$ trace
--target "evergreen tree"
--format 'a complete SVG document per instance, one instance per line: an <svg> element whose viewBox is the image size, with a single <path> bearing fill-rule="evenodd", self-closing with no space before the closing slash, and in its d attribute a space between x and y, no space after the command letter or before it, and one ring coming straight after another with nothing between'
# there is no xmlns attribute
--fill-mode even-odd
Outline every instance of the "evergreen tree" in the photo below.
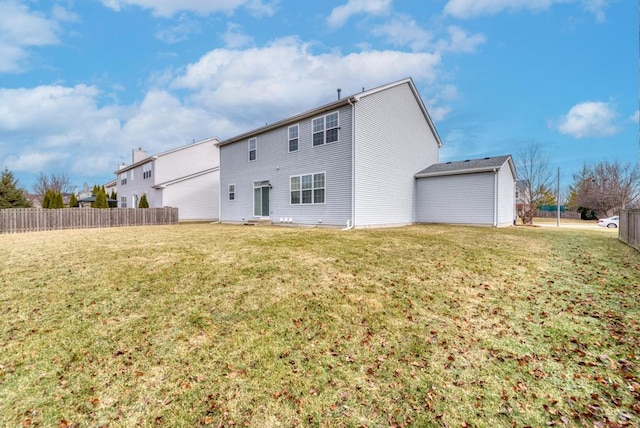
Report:
<svg viewBox="0 0 640 428"><path fill-rule="evenodd" d="M102 188L96 186L98 190L97 191L95 202L92 203L92 207L97 208L109 208L106 193L104 187L100 187Z"/></svg>
<svg viewBox="0 0 640 428"><path fill-rule="evenodd" d="M73 192L70 197L68 206L71 208L74 208L79 206L79 204L76 196Z"/></svg>
<svg viewBox="0 0 640 428"><path fill-rule="evenodd" d="M110 199L117 200L117 193L116 193L114 188L113 190L112 188L111 193L109 196Z"/></svg>
<svg viewBox="0 0 640 428"><path fill-rule="evenodd" d="M51 190L48 189L44 192L41 204L42 208L46 209L50 208L51 203L51 199L52 195L51 194Z"/></svg>
<svg viewBox="0 0 640 428"><path fill-rule="evenodd" d="M64 205L62 193L58 191L54 191L54 195L52 200L52 204L51 208L57 208L55 209L64 208Z"/></svg>
<svg viewBox="0 0 640 428"><path fill-rule="evenodd" d="M146 195L146 193L143 193L142 197L140 199L138 206L138 208L149 208L149 204Z"/></svg>
<svg viewBox="0 0 640 428"><path fill-rule="evenodd" d="M0 209L9 208L17 208L30 207L32 206L30 201L26 199L24 191L18 185L18 181L14 178L12 173L5 167L0 177Z"/></svg>

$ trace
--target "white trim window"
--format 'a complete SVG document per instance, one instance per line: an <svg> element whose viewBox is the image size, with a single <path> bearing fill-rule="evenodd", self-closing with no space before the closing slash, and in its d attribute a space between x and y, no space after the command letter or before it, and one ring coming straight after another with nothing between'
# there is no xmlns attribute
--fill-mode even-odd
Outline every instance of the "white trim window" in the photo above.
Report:
<svg viewBox="0 0 640 428"><path fill-rule="evenodd" d="M130 172L130 180L133 181L134 181L135 177L135 169L131 169Z"/></svg>
<svg viewBox="0 0 640 428"><path fill-rule="evenodd" d="M252 138L248 140L248 160L251 161L255 161L257 158L257 138Z"/></svg>
<svg viewBox="0 0 640 428"><path fill-rule="evenodd" d="M326 173L324 172L317 173L294 176L290 176L290 202L292 205L307 204L325 204L326 177Z"/></svg>
<svg viewBox="0 0 640 428"><path fill-rule="evenodd" d="M143 179L146 179L151 178L152 172L152 164L150 163L148 163L143 165Z"/></svg>
<svg viewBox="0 0 640 428"><path fill-rule="evenodd" d="M229 184L228 187L228 200L231 201L235 201L236 193L236 189L235 184Z"/></svg>
<svg viewBox="0 0 640 428"><path fill-rule="evenodd" d="M120 178L120 184L122 185L126 185L127 183L127 174L126 172L119 174Z"/></svg>
<svg viewBox="0 0 640 428"><path fill-rule="evenodd" d="M313 136L313 147L335 142L338 142L339 118L338 112L333 112L322 117L316 118L312 120Z"/></svg>
<svg viewBox="0 0 640 428"><path fill-rule="evenodd" d="M121 196L120 201L120 208L127 208L127 197L125 196Z"/></svg>
<svg viewBox="0 0 640 428"><path fill-rule="evenodd" d="M296 125L290 126L288 129L288 151L291 152L298 151L299 147L299 126L297 123Z"/></svg>

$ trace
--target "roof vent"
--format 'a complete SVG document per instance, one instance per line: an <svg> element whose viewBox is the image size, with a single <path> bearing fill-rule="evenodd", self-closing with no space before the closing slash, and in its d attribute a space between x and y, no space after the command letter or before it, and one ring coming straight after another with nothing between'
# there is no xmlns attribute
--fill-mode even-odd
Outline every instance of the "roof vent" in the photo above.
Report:
<svg viewBox="0 0 640 428"><path fill-rule="evenodd" d="M486 157L483 159L488 160L490 159L490 157Z"/></svg>
<svg viewBox="0 0 640 428"><path fill-rule="evenodd" d="M341 89L339 88L338 87L337 92L338 100L342 99L341 98Z"/></svg>
<svg viewBox="0 0 640 428"><path fill-rule="evenodd" d="M450 161L445 163L448 165L452 163L451 161Z"/></svg>
<svg viewBox="0 0 640 428"><path fill-rule="evenodd" d="M464 160L464 162L470 162L470 160Z"/></svg>

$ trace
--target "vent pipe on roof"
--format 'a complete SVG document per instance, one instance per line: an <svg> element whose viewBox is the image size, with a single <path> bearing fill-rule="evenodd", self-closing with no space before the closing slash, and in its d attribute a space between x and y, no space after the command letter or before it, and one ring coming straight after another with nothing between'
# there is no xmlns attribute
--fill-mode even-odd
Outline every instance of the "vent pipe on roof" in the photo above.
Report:
<svg viewBox="0 0 640 428"><path fill-rule="evenodd" d="M339 101L341 98L341 90L339 87L337 90L337 97Z"/></svg>

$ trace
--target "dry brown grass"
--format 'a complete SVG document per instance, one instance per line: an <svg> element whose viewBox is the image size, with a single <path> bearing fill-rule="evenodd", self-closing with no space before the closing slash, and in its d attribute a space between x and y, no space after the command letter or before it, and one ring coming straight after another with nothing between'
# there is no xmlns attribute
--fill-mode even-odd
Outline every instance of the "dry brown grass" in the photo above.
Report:
<svg viewBox="0 0 640 428"><path fill-rule="evenodd" d="M335 230L200 225L72 231L0 236L0 293L2 325L0 332L0 426L81 426L412 426L509 426L638 424L640 389L638 374L640 259L636 251L619 242L613 234L537 228L501 229L437 226L343 232Z"/></svg>

